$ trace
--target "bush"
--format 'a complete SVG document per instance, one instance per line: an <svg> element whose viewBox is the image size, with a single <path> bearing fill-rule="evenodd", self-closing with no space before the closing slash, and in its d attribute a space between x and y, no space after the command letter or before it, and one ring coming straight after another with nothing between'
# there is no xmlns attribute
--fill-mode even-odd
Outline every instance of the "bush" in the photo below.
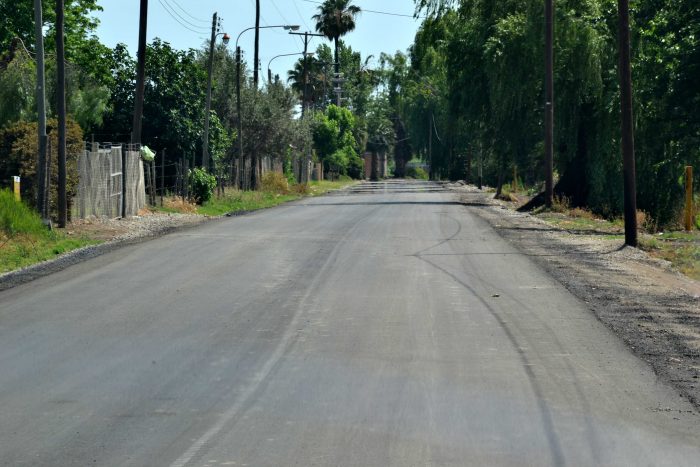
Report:
<svg viewBox="0 0 700 467"><path fill-rule="evenodd" d="M406 170L406 178L410 178L424 180L429 180L429 174L423 168L419 167L408 167Z"/></svg>
<svg viewBox="0 0 700 467"><path fill-rule="evenodd" d="M15 200L14 195L10 190L0 190L0 230L6 237L12 237L18 234L29 234L42 235L48 232L44 226L39 215L23 203Z"/></svg>
<svg viewBox="0 0 700 467"><path fill-rule="evenodd" d="M188 181L190 185L190 197L198 204L202 204L210 200L213 196L216 185L216 178L200 168L193 168L188 173Z"/></svg>
<svg viewBox="0 0 700 467"><path fill-rule="evenodd" d="M280 194L284 194L288 193L289 189L288 181L283 174L275 171L270 171L262 175L261 181L261 185L262 191L272 193Z"/></svg>
<svg viewBox="0 0 700 467"><path fill-rule="evenodd" d="M309 185L305 183L301 184L296 184L291 187L291 192L295 194L301 195L305 195L310 193L311 191Z"/></svg>
<svg viewBox="0 0 700 467"><path fill-rule="evenodd" d="M353 151L349 158L347 170L347 175L353 179L360 179L364 178L364 160L358 155Z"/></svg>

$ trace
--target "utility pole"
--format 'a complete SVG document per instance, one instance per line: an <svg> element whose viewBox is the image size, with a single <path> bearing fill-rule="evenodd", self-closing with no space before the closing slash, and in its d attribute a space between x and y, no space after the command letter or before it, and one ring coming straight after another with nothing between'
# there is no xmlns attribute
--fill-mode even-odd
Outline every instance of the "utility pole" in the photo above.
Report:
<svg viewBox="0 0 700 467"><path fill-rule="evenodd" d="M307 32L302 33L290 32L289 34L293 35L297 35L304 36L303 69L303 89L302 112L302 117L304 116L308 106L309 97L308 94L308 46L310 37L326 37L322 34L319 34Z"/></svg>
<svg viewBox="0 0 700 467"><path fill-rule="evenodd" d="M636 247L638 242L637 235L636 212L636 179L633 117L632 86L630 48L629 8L629 0L618 0L619 33L619 67L621 94L621 108L622 120L621 124L624 183L624 201L625 245Z"/></svg>
<svg viewBox="0 0 700 467"><path fill-rule="evenodd" d="M545 205L550 208L553 203L553 188L554 130L554 52L553 48L554 36L554 0L545 0L546 46L546 55L545 100Z"/></svg>
<svg viewBox="0 0 700 467"><path fill-rule="evenodd" d="M43 23L42 4L41 0L34 0L35 28L35 46L37 65L37 76L36 93L38 120L38 139L37 178L38 178L36 207L43 220L49 219L49 214L45 209L47 193L46 185L45 181L46 177L46 154L47 146L46 123L45 80L44 48L43 33Z"/></svg>
<svg viewBox="0 0 700 467"><path fill-rule="evenodd" d="M237 99L236 103L237 111L237 124L238 156L238 167L239 189L244 190L244 177L245 173L244 166L245 164L243 154L242 124L241 105L241 50L239 46L236 47L236 64L237 68L236 75L237 76L236 83L236 93Z"/></svg>
<svg viewBox="0 0 700 467"><path fill-rule="evenodd" d="M255 29L254 52L254 87L257 91L259 77L258 76L259 49L260 15L260 0L256 0L256 12Z"/></svg>
<svg viewBox="0 0 700 467"><path fill-rule="evenodd" d="M207 86L205 112L202 157L202 168L207 172L209 168L209 134L210 118L211 104L212 82L214 51L217 29L217 13L213 13L210 47L209 52L208 71Z"/></svg>
<svg viewBox="0 0 700 467"><path fill-rule="evenodd" d="M145 66L146 44L147 25L148 15L148 0L140 0L139 37L137 60L136 95L135 96L134 111L131 140L132 145L141 145L141 138L143 107L145 88ZM122 151L122 217L126 217L127 211L127 192L126 188L127 184L127 151Z"/></svg>
<svg viewBox="0 0 700 467"><path fill-rule="evenodd" d="M58 124L58 219L59 227L65 228L67 223L66 163L66 112L65 91L66 87L65 78L64 16L64 0L56 0L56 26L57 80L57 102Z"/></svg>

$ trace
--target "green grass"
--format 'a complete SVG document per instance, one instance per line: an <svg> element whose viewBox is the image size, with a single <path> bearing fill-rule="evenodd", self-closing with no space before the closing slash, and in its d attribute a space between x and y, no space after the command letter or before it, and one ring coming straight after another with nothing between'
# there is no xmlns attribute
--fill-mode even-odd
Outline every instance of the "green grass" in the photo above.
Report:
<svg viewBox="0 0 700 467"><path fill-rule="evenodd" d="M197 213L209 216L218 216L230 213L250 211L273 207L294 200L299 199L302 195L290 194L283 195L266 192L252 191L236 191L221 197L215 198L205 203L197 208Z"/></svg>
<svg viewBox="0 0 700 467"><path fill-rule="evenodd" d="M53 258L63 253L85 246L100 243L86 238L69 238L63 232L50 231L44 226L38 214L26 205L15 200L13 195L7 190L0 190L0 273L9 271L24 267Z"/></svg>
<svg viewBox="0 0 700 467"><path fill-rule="evenodd" d="M312 196L316 196L324 194L334 190L338 190L352 185L358 183L356 180L348 179L333 181L314 181L309 183L310 193Z"/></svg>
<svg viewBox="0 0 700 467"><path fill-rule="evenodd" d="M565 230L584 233L588 232L595 233L606 234L613 237L624 233L624 226L622 220L606 220L584 215L571 215L571 213L561 213L546 211L541 211L536 216L555 226Z"/></svg>
<svg viewBox="0 0 700 467"><path fill-rule="evenodd" d="M233 190L220 197L216 197L196 208L198 214L209 216L219 216L230 213L245 212L268 208L299 199L305 196L319 196L334 190L341 189L358 182L351 180L340 180L336 181L313 181L304 189L294 190L290 193L278 193L258 191L243 191ZM174 213L180 211L175 208L157 207L159 211Z"/></svg>
<svg viewBox="0 0 700 467"><path fill-rule="evenodd" d="M639 244L640 248L646 251L653 256L669 261L677 270L690 277L696 280L700 280L700 232L696 231L692 232L676 231L672 232L666 232L655 235L641 235Z"/></svg>

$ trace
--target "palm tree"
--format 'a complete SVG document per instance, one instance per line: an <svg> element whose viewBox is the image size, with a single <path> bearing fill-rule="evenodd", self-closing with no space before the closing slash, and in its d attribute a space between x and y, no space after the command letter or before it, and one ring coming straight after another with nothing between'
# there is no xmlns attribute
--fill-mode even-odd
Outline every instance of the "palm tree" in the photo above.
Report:
<svg viewBox="0 0 700 467"><path fill-rule="evenodd" d="M321 61L314 57L307 59L308 89L308 98L314 107L317 107L319 101L323 102L326 98L324 92L327 86L327 77L325 71L326 62ZM288 71L288 77L287 82L291 83L291 87L301 98L304 94L304 59L303 58L295 62L293 69Z"/></svg>
<svg viewBox="0 0 700 467"><path fill-rule="evenodd" d="M355 18L361 11L360 7L350 4L350 0L326 0L318 7L319 13L312 17L316 22L316 31L324 35L329 39L334 41L335 51L335 73L340 73L339 54L339 38L349 32L354 30L356 26L355 22Z"/></svg>

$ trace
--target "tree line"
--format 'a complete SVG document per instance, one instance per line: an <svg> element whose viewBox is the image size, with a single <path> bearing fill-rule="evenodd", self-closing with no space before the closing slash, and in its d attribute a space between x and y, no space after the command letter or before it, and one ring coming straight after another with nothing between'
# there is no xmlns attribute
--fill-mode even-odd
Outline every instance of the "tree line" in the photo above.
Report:
<svg viewBox="0 0 700 467"><path fill-rule="evenodd" d="M259 162L262 155L284 162L293 157L309 158L324 164L326 171L335 176L363 177L363 163L359 156L365 151L368 132L368 102L372 100L373 84L369 72L363 68L361 56L342 41L341 37L353 30L360 10L348 0L329 0L319 6L316 18L317 31L333 41L335 53L327 44L320 45L313 60L300 61L288 75L257 85L252 78L253 70L244 57L239 68L234 51L219 42L214 49L212 75L213 82L208 146L212 161L210 172L230 184L249 189L259 187ZM135 58L123 43L111 48L101 43L96 35L96 13L102 10L98 0L72 0L65 4L65 57L68 87L66 93L70 132L69 149L75 152L83 140L93 139L100 142L127 143L131 141L137 68ZM141 141L165 157L166 175L174 177L175 163L185 158L193 168L201 165L209 43L198 49L176 50L163 38L156 38L146 46L144 107ZM35 196L36 154L36 64L32 2L15 3L4 0L0 4L0 95L0 178L5 179L20 173L26 181L23 185L28 198ZM44 0L48 115L56 116L56 86L55 19L51 1ZM347 76L342 107L334 106L333 79L336 68ZM234 169L241 163L239 151L247 158L248 173ZM311 111L301 119L300 108L305 95ZM75 172L69 178L69 193L75 194ZM238 112L236 85L239 77L241 106ZM237 146L239 125L243 135L241 152Z"/></svg>
<svg viewBox="0 0 700 467"><path fill-rule="evenodd" d="M484 181L500 189L514 167L527 184L538 185L544 180L545 24L543 0L507 0L496 2L477 0L415 0L417 12L427 15L408 53L382 57L390 76L388 92L397 130L407 129L413 149L431 162L432 177L476 180L481 169ZM556 196L567 198L574 206L586 206L603 215L617 216L623 209L622 159L620 155L620 90L618 76L617 2L613 0L559 0L555 2L554 79ZM700 9L694 0L637 0L630 9L631 20L638 207L650 215L660 227L677 222L683 199L683 167L700 163ZM412 154L397 147L396 163Z"/></svg>
<svg viewBox="0 0 700 467"><path fill-rule="evenodd" d="M314 18L317 31L332 41L318 46L312 57L301 57L286 76L271 77L261 87L253 84L251 67L244 60L241 69L241 112L236 107L236 53L220 43L214 50L209 146L215 175L244 188L255 188L256 180L237 180L239 156L265 155L287 162L293 155L320 161L332 176L363 177L363 152L390 153L395 176L410 176L408 162L417 156L429 166L432 179L463 179L500 188L516 169L521 181L538 189L544 180L544 70L545 24L543 0L415 0L416 13L424 18L409 50L374 57L364 56L342 41L363 14L350 0L325 0ZM620 155L620 90L618 78L617 11L616 0L559 0L555 1L554 140L555 195L606 216L617 216L623 209L622 159ZM694 0L636 0L631 10L638 205L660 228L677 222L683 197L683 167L700 163L700 10ZM95 35L99 0L72 0L66 6L67 102L73 138L128 143L132 126L136 65L126 46L105 47ZM149 43L146 55L146 84L142 142L166 155L166 164L187 157L192 167L201 164L208 43L199 49L176 50L163 38ZM32 171L31 124L36 118L33 24L31 2L0 1L0 174L3 180L22 163L29 175ZM55 33L49 0L45 0L49 115L54 115ZM342 104L337 107L336 79L342 75ZM301 102L308 111L300 117Z"/></svg>

